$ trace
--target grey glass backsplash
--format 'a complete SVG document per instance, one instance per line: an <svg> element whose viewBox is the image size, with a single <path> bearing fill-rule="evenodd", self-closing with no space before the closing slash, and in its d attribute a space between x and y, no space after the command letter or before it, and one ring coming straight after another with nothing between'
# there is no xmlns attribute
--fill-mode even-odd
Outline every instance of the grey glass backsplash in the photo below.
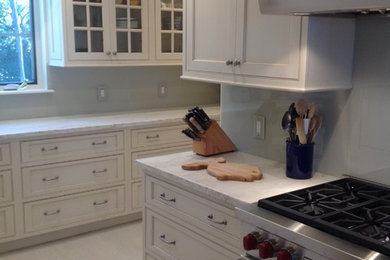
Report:
<svg viewBox="0 0 390 260"><path fill-rule="evenodd" d="M316 139L315 150L315 168L320 171L337 175L345 173L372 180L390 185L390 56L390 19L378 17L363 18L358 18L357 25L354 68L353 89L349 91L342 91L302 94L229 86L223 86L221 90L222 126L240 150L284 162L285 152L285 134L281 128L281 119L290 104L301 98L318 104L320 113L325 119ZM253 134L254 129L253 118L255 114L263 115L266 119L266 131L264 140L254 139Z"/></svg>

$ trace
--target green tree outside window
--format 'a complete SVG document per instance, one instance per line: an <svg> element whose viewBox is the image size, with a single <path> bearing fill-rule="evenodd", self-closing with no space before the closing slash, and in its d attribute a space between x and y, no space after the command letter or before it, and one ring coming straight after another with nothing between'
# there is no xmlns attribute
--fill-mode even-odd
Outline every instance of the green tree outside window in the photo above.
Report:
<svg viewBox="0 0 390 260"><path fill-rule="evenodd" d="M32 0L0 0L0 85L5 84L14 83L19 84L25 81L29 83L36 83L35 51L34 42L34 34L33 13Z"/></svg>

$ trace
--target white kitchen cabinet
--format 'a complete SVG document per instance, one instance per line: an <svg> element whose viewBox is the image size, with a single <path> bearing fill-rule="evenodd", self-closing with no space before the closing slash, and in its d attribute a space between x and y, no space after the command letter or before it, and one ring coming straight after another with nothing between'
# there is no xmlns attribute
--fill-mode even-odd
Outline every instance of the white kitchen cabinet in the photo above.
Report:
<svg viewBox="0 0 390 260"><path fill-rule="evenodd" d="M194 232L159 214L148 209L146 209L145 216L145 228L146 232L145 235L146 249L161 257L163 259L184 259L188 260L209 259L219 259L236 260L239 256L213 242L208 240Z"/></svg>
<svg viewBox="0 0 390 260"><path fill-rule="evenodd" d="M182 60L183 40L183 0L156 0L155 3L155 22L156 30L156 58L160 60Z"/></svg>
<svg viewBox="0 0 390 260"><path fill-rule="evenodd" d="M11 160L10 152L10 148L9 144L0 144L0 166L5 166L10 164Z"/></svg>
<svg viewBox="0 0 390 260"><path fill-rule="evenodd" d="M0 253L19 248L70 236L139 219L141 218L144 196L141 172L136 164L135 159L191 150L192 141L180 132L187 127L182 120L182 109L175 110L121 113L117 115L53 118L15 121L0 131L0 216ZM211 118L218 119L219 108L210 108L209 114ZM161 259L154 254L150 253L149 259ZM14 134L14 129L22 130Z"/></svg>
<svg viewBox="0 0 390 260"><path fill-rule="evenodd" d="M104 219L120 215L125 213L124 199L125 199L123 186L119 186L109 189L105 189L68 196L64 196L52 199L42 200L24 204L25 220L25 232L30 232L53 229L59 227L72 226L95 220Z"/></svg>
<svg viewBox="0 0 390 260"><path fill-rule="evenodd" d="M130 179L129 186L129 195L132 199L128 201L129 205L128 206L131 212L141 212L142 210L143 193L142 184L142 172L135 160L148 157L152 157L191 150L192 141L180 132L187 127L182 124L181 125L162 127L153 127L138 129L133 129L131 132L131 149L132 151L130 160L131 168L131 174L127 177Z"/></svg>
<svg viewBox="0 0 390 260"><path fill-rule="evenodd" d="M12 206L8 206L6 207L0 207L0 239L11 237L15 235L15 231L14 212L14 207Z"/></svg>
<svg viewBox="0 0 390 260"><path fill-rule="evenodd" d="M145 198L143 215L144 219L145 252L158 255L164 259L239 259L240 249L235 246L240 244L240 223L235 217L233 209L224 206L198 196L196 190L191 191L185 190L163 180L154 178L145 171L144 182L144 190ZM194 252L202 252L201 256Z"/></svg>
<svg viewBox="0 0 390 260"><path fill-rule="evenodd" d="M285 16L261 15L257 0L218 0L214 1L198 0L187 0L185 8L185 21L183 78L186 79L255 87L293 91L316 91L351 88L354 36L354 20L349 18L312 17L308 18Z"/></svg>
<svg viewBox="0 0 390 260"><path fill-rule="evenodd" d="M182 27L177 24L183 20L178 19L176 13L180 12L179 8L172 8L172 17L170 25L178 25L173 28L155 34L156 28L163 28L160 24L163 20L157 19L155 14L157 6L161 6L160 1L148 0L68 0L48 0L46 5L47 13L47 23L49 55L49 65L58 66L116 66L139 65L153 65L157 64L168 65L181 63L181 50L177 48L170 52L161 50L162 43L156 41L164 41L166 34L172 35L171 39L178 39L178 35L182 35L182 30L175 30L176 27ZM161 13L168 10L158 10L161 18ZM172 0L163 0L163 2L169 2Z"/></svg>

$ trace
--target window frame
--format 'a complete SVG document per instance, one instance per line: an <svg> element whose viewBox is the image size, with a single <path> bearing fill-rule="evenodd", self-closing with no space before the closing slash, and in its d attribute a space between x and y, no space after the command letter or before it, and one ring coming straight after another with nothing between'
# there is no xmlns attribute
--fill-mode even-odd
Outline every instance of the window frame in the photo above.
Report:
<svg viewBox="0 0 390 260"><path fill-rule="evenodd" d="M0 85L0 94L9 94L25 92L39 93L40 92L52 92L48 91L47 78L47 66L46 41L45 29L44 0L32 0L33 19L33 23L34 27L33 36L35 48L35 62L36 80L37 84L29 84L25 90L11 91L6 91L3 89L4 85Z"/></svg>

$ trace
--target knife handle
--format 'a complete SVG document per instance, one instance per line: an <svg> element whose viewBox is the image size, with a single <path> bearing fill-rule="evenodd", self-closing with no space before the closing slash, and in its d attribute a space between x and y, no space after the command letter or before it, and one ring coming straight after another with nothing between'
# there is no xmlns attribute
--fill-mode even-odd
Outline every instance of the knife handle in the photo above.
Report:
<svg viewBox="0 0 390 260"><path fill-rule="evenodd" d="M199 132L203 134L205 132L204 130L196 120L194 117L191 117L189 120L196 128Z"/></svg>
<svg viewBox="0 0 390 260"><path fill-rule="evenodd" d="M206 121L210 121L210 119L208 115L206 114L202 108L199 108L200 115L201 113L203 116L206 120Z"/></svg>
<svg viewBox="0 0 390 260"><path fill-rule="evenodd" d="M182 118L184 119L183 120L191 129L192 130L195 132L198 131L196 127L192 124L186 116Z"/></svg>

